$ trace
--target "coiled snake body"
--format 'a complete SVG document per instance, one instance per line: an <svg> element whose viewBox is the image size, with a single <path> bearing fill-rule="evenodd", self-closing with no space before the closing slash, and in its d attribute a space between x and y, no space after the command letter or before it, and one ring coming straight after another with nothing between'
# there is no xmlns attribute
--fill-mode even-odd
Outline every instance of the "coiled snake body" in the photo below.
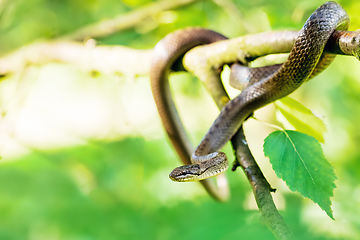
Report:
<svg viewBox="0 0 360 240"><path fill-rule="evenodd" d="M345 10L335 2L327 2L318 8L309 18L299 33L294 45L287 59L283 64L259 68L250 69L246 67L237 65L232 68L232 76L245 76L247 80L241 79L233 80L232 85L242 89L241 93L226 104L197 148L193 151L185 134L172 99L168 83L168 74L174 63L188 50L198 45L207 44L227 38L213 31L202 29L190 29L177 31L167 36L156 45L154 52L150 76L153 95L164 126L177 152L185 165L174 169L170 174L171 179L177 181L188 181L201 180L218 174L226 170L228 166L225 154L219 151L235 133L249 116L257 109L289 94L295 90L304 82L324 69L335 56L331 54L323 53L324 47L334 30L347 30L349 20Z"/></svg>

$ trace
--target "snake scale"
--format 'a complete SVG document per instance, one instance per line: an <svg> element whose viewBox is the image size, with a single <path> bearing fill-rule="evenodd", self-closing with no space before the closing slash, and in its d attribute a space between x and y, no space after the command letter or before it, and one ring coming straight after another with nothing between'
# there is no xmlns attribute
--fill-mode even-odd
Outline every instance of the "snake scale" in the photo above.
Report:
<svg viewBox="0 0 360 240"><path fill-rule="evenodd" d="M237 64L232 65L231 80L231 85L242 90L240 94L225 105L200 143L194 151L190 145L174 104L169 87L168 76L171 70L179 69L179 60L187 51L196 46L204 44L208 44L226 39L220 34L210 30L195 28L176 31L168 35L155 46L151 67L150 76L152 92L162 121L166 131L184 165L176 168L170 174L170 178L175 181L198 181L217 175L225 171L228 167L226 155L219 151L231 138L250 115L256 110L278 99L286 96L294 91L303 83L326 68L336 55L324 53L324 48L332 33L336 30L347 30L349 23L348 15L340 5L334 2L327 2L319 7L308 19L300 31L287 59L283 64L256 68L250 68Z"/></svg>

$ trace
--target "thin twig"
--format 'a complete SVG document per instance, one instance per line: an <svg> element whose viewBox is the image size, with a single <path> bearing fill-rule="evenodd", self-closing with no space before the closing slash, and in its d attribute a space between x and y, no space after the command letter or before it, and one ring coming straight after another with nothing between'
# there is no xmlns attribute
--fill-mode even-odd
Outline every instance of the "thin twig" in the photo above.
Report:
<svg viewBox="0 0 360 240"><path fill-rule="evenodd" d="M155 15L160 12L181 7L193 3L199 0L180 0L172 1L164 0L159 2L150 3L138 9L125 14L120 15L112 19L106 20L92 24L86 26L62 37L62 39L69 40L81 41L87 38L96 38L108 36L115 33L131 28L135 26L146 19Z"/></svg>
<svg viewBox="0 0 360 240"><path fill-rule="evenodd" d="M241 28L247 33L253 33L256 28L251 24L249 24L249 21L246 21L244 15L240 10L234 3L233 1L229 0L214 0L212 1L216 4L226 12L227 12L234 22L233 24L236 24L237 28Z"/></svg>

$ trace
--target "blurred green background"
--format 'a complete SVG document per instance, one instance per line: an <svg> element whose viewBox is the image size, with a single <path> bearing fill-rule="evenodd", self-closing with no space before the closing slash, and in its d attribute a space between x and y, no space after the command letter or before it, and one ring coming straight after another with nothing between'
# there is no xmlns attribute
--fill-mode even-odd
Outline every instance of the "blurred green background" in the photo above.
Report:
<svg viewBox="0 0 360 240"><path fill-rule="evenodd" d="M262 223L249 184L241 170L226 173L230 180L231 198L227 203L218 203L211 199L197 183L176 183L169 180L168 174L179 162L164 133L151 94L148 76L132 76L124 74L92 74L62 63L50 63L40 66L27 66L23 71L12 74L0 80L0 106L1 110L0 139L0 239L29 239L34 240L147 239L275 239ZM263 140L273 129L258 121L250 120L245 124L245 131L252 151L269 182L277 191L273 196L284 219L299 239L358 239L360 235L360 64L355 58L339 56L325 72L291 95L321 116L328 126L324 147L325 155L335 168L338 180L332 201L335 221L329 219L321 209L309 200L289 191L284 183L277 179L262 151ZM142 49L150 49L166 34L176 29L191 26L201 26L213 29L231 37L272 30L300 29L307 18L323 1L318 0L304 1L290 0L218 1L202 0L181 8L162 12L140 22L133 28L97 40L99 45L122 45ZM0 56L4 55L35 41L57 38L88 24L111 18L143 7L150 0L30 0L2 0L0 4ZM197 80L189 74L176 74L171 80L179 109L194 144L198 143L219 111ZM352 30L360 28L360 2L356 0L338 1L350 15ZM274 106L270 105L255 113L257 118L270 122L275 120ZM225 150L231 157L231 149L227 145ZM239 92L232 90L232 96Z"/></svg>

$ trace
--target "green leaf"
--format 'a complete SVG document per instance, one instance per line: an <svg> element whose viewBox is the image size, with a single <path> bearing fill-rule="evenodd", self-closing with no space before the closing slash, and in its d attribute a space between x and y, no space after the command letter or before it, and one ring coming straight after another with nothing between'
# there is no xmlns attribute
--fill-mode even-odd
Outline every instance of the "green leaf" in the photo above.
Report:
<svg viewBox="0 0 360 240"><path fill-rule="evenodd" d="M279 114L284 118L278 117L277 119L284 125L288 128L307 134L314 137L319 141L323 143L324 141L323 135L326 130L326 127L323 121L318 117L309 109L297 101L289 97L286 97L274 102Z"/></svg>
<svg viewBox="0 0 360 240"><path fill-rule="evenodd" d="M333 190L336 186L334 182L336 178L333 167L330 164L324 157L320 143L314 138L308 135L299 132L287 130L288 131L276 131L270 134L264 141L264 152L265 156L269 157L272 166L278 177L283 179L286 183L290 190L299 192L303 196L309 198L320 206L327 214L330 218L334 219L332 214L330 197L333 197Z"/></svg>

